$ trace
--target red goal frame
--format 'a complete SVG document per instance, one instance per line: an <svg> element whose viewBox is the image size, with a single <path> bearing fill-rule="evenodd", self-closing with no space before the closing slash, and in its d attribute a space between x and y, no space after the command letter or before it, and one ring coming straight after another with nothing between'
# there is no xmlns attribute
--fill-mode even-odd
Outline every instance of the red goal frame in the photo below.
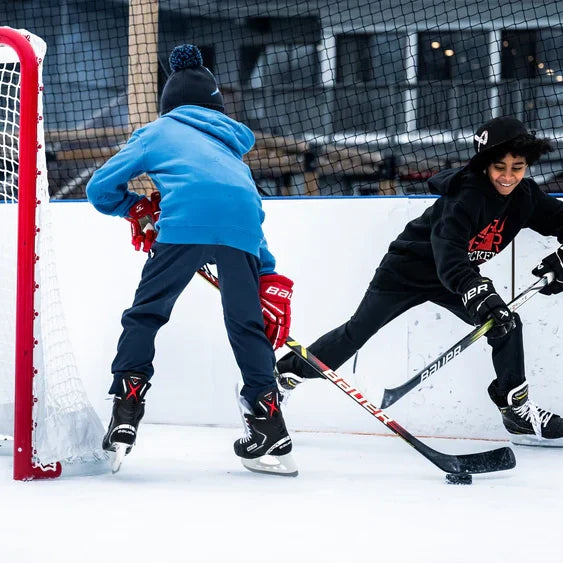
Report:
<svg viewBox="0 0 563 563"><path fill-rule="evenodd" d="M37 372L34 366L33 352L37 343L34 337L34 320L37 314L34 308L34 294L38 287L35 281L35 264L38 258L35 251L35 239L39 231L36 222L37 195L36 188L37 177L41 172L37 167L37 152L43 149L38 143L37 126L42 117L38 112L38 99L40 91L38 68L40 63L32 47L28 37L11 28L0 27L0 43L10 46L17 54L20 65L20 105L18 183L18 227L16 295L15 358L15 392L13 478L19 480L59 477L62 469L60 462L44 466L33 464L34 452L32 440L33 428L33 406L35 399L33 392L33 379Z"/></svg>

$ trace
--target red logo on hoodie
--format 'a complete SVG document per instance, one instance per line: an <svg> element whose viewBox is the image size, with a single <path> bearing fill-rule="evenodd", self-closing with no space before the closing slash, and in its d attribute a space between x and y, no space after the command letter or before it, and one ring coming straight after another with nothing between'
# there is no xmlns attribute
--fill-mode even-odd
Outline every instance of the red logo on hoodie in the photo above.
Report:
<svg viewBox="0 0 563 563"><path fill-rule="evenodd" d="M495 256L500 252L503 239L503 231L506 219L504 218L501 224L500 219L495 219L474 237L469 242L468 252L470 261L480 263L486 262Z"/></svg>

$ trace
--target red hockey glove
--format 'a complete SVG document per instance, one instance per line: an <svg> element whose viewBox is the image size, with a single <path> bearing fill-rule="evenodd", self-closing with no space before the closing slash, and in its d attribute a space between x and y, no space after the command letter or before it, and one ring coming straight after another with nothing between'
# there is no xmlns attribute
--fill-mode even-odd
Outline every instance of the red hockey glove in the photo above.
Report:
<svg viewBox="0 0 563 563"><path fill-rule="evenodd" d="M130 208L128 217L125 218L131 223L132 243L136 251L142 250L148 253L156 237L155 223L157 222L160 215L160 201L161 197L159 191L153 191L149 198L144 197L138 201L135 205Z"/></svg>
<svg viewBox="0 0 563 563"><path fill-rule="evenodd" d="M549 273L553 274L553 280L539 292L545 295L550 295L557 294L563 291L563 246L562 246L554 252L543 259L539 265L532 270L532 274L541 278Z"/></svg>
<svg viewBox="0 0 563 563"><path fill-rule="evenodd" d="M283 346L289 335L291 320L291 309L290 305L292 294L293 281L284 276L277 274L268 274L260 276L260 295L266 335L272 344L275 350Z"/></svg>

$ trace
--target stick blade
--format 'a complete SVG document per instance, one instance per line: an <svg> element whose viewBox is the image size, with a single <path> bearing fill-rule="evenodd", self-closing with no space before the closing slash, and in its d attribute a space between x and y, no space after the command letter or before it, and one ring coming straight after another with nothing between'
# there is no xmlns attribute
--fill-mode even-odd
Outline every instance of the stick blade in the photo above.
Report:
<svg viewBox="0 0 563 563"><path fill-rule="evenodd" d="M444 471L448 473L465 474L472 474L487 473L513 469L516 465L516 460L512 449L508 447L503 447L495 449L477 453L457 455L453 456L442 453L442 458L435 460L436 465Z"/></svg>
<svg viewBox="0 0 563 563"><path fill-rule="evenodd" d="M395 392L394 394L395 389L384 389L383 399L382 400L380 406L381 409L385 409L396 402L400 396L396 396Z"/></svg>
<svg viewBox="0 0 563 563"><path fill-rule="evenodd" d="M409 381L397 387L389 389L388 388L384 389L383 398L380 407L381 409L385 409L396 402L408 392L418 384L418 381L409 380Z"/></svg>

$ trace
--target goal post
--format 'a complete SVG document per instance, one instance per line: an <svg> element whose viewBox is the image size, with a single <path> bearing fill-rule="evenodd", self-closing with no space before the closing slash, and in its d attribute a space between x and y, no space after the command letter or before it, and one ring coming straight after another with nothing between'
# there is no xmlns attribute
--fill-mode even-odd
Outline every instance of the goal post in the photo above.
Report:
<svg viewBox="0 0 563 563"><path fill-rule="evenodd" d="M2 242L0 304L3 314L0 325L0 433L6 434L8 425L13 421L13 475L16 480L59 477L64 465L103 462L105 458L101 449L103 427L87 398L80 380L66 329L56 276L56 260L50 220L48 184L44 142L42 92L42 64L46 50L45 41L26 31L0 26L0 238Z"/></svg>

